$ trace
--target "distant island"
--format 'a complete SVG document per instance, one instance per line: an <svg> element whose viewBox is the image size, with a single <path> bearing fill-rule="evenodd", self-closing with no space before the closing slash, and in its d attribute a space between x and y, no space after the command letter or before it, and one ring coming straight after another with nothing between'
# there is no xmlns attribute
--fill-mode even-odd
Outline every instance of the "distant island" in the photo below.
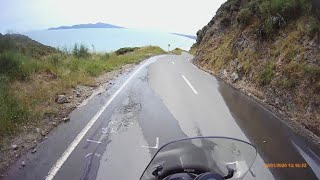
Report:
<svg viewBox="0 0 320 180"><path fill-rule="evenodd" d="M176 33L170 33L172 34L185 37L190 38L196 40L197 38L197 37L192 35L188 35Z"/></svg>
<svg viewBox="0 0 320 180"><path fill-rule="evenodd" d="M85 24L80 24L69 26L63 26L50 28L47 30L52 30L69 29L74 29L91 28L125 28L123 27L122 27L110 24L102 23L98 22L100 23L91 24L93 23Z"/></svg>

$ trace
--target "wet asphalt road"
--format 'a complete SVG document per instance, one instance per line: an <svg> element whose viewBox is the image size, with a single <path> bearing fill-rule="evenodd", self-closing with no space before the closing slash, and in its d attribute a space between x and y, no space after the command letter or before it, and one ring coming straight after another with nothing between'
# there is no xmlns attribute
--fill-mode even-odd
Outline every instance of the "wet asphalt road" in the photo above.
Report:
<svg viewBox="0 0 320 180"><path fill-rule="evenodd" d="M45 179L50 171L52 179L82 179L106 179L115 180L138 179L154 154L160 146L174 140L188 137L201 136L224 136L236 138L251 142L256 145L259 154L251 170L244 179L315 179L320 178L319 173L320 166L318 157L319 153L305 142L305 140L297 135L274 115L257 103L233 88L199 69L188 61L193 57L185 52L182 56L170 55L164 55L151 58L132 72L121 77L116 81L114 86L101 94L93 97L80 107L72 112L70 122L63 124L49 134L49 138L38 145L36 154L28 153L22 157L9 170L7 175L4 179L30 180L39 179ZM308 163L308 168L281 168L269 169L265 168L264 163ZM21 163L24 159L28 164L21 169ZM83 134L82 138L75 144L79 134ZM85 127L91 127L84 132ZM90 122L95 122L89 126ZM52 168L55 164L57 168ZM60 160L56 163L60 156Z"/></svg>

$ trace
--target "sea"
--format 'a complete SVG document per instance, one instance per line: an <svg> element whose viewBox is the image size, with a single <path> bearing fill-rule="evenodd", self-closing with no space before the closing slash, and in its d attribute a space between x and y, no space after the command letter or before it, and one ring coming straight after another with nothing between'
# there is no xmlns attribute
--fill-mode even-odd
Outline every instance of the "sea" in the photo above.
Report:
<svg viewBox="0 0 320 180"><path fill-rule="evenodd" d="M49 30L45 30L28 32L23 33L32 39L46 45L62 49L66 49L71 50L75 44L82 44L88 47L91 51L100 52L111 52L123 47L136 47L147 46L151 45L160 47L164 50L171 50L175 48L180 48L184 50L189 50L191 46L195 43L195 40L190 38L169 33L165 32L159 32L147 30L124 28L85 28L81 29L69 29Z"/></svg>

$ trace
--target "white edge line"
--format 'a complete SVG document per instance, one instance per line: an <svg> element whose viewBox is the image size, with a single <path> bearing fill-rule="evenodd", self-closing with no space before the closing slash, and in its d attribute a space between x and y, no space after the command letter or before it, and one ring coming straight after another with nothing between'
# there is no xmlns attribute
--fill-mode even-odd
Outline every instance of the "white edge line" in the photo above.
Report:
<svg viewBox="0 0 320 180"><path fill-rule="evenodd" d="M182 77L189 86L191 88L195 94L199 94L198 93L188 80L183 74Z"/></svg>
<svg viewBox="0 0 320 180"><path fill-rule="evenodd" d="M320 178L320 172L315 169L319 169L319 158L312 150L308 148L309 154L310 152L313 157L312 157L309 155L302 149L301 149L292 139L291 142L301 155L307 163L309 167L311 167L312 170L317 177Z"/></svg>
<svg viewBox="0 0 320 180"><path fill-rule="evenodd" d="M64 163L76 147L78 145L89 130L101 115L109 105L122 90L137 73L138 72L144 67L145 67L148 61L147 61L138 68L124 83L110 98L101 108L87 124L81 131L73 141L68 147L62 155L57 161L54 165L50 170L45 180L52 180L55 176Z"/></svg>

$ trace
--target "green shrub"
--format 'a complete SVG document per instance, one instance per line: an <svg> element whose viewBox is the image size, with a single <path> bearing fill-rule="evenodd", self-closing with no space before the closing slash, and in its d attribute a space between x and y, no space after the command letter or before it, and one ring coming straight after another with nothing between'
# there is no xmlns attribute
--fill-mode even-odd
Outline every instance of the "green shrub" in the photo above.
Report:
<svg viewBox="0 0 320 180"><path fill-rule="evenodd" d="M8 53L1 54L0 57L0 73L3 74L10 74L17 70L21 65L22 64L19 57L16 56L18 55L13 52L6 52Z"/></svg>
<svg viewBox="0 0 320 180"><path fill-rule="evenodd" d="M259 35L261 39L265 39L270 38L282 27L283 27L287 24L286 23L283 17L279 15L275 16L269 16L264 20L262 24L258 30L258 35Z"/></svg>
<svg viewBox="0 0 320 180"><path fill-rule="evenodd" d="M101 60L106 60L110 59L111 54L107 52L108 53L104 53L102 57L101 55Z"/></svg>
<svg viewBox="0 0 320 180"><path fill-rule="evenodd" d="M300 5L298 0L271 0L271 11L275 14L277 13L289 19L300 14L302 12L298 11L300 10Z"/></svg>
<svg viewBox="0 0 320 180"><path fill-rule="evenodd" d="M183 50L179 48L176 48L170 52L176 55L181 55L183 51Z"/></svg>
<svg viewBox="0 0 320 180"><path fill-rule="evenodd" d="M316 18L312 17L309 17L308 23L306 24L305 29L306 32L309 37L313 38L316 34L320 32L320 29L319 22Z"/></svg>
<svg viewBox="0 0 320 180"><path fill-rule="evenodd" d="M70 59L67 64L67 65L70 69L71 70L74 72L78 71L82 62L77 59L73 59L75 58L71 59Z"/></svg>
<svg viewBox="0 0 320 180"><path fill-rule="evenodd" d="M72 54L79 59L89 58L90 56L89 48L82 44L79 47L78 44L75 44L73 50L72 49Z"/></svg>
<svg viewBox="0 0 320 180"><path fill-rule="evenodd" d="M6 36L2 35L1 34L0 43L0 53L11 50L15 49L14 48L14 44L12 40Z"/></svg>
<svg viewBox="0 0 320 180"><path fill-rule="evenodd" d="M309 65L304 65L303 68L303 70L306 76L308 76L311 82L316 82L320 80L320 67Z"/></svg>
<svg viewBox="0 0 320 180"><path fill-rule="evenodd" d="M104 68L97 63L95 62L93 63L91 63L87 65L85 69L89 74L90 75L95 77L101 74L101 71L102 73L104 69L102 69Z"/></svg>
<svg viewBox="0 0 320 180"><path fill-rule="evenodd" d="M271 15L272 13L270 1L266 1L268 0L264 1L259 5L258 6L259 12L262 18L265 18Z"/></svg>
<svg viewBox="0 0 320 180"><path fill-rule="evenodd" d="M266 35L270 37L277 29L276 28L276 24L272 19L272 17L267 18L264 22L264 26Z"/></svg>
<svg viewBox="0 0 320 180"><path fill-rule="evenodd" d="M240 25L244 26L248 25L249 22L252 15L252 14L248 8L244 8L242 9L241 9L237 16L237 21Z"/></svg>
<svg viewBox="0 0 320 180"><path fill-rule="evenodd" d="M132 52L140 48L136 47L123 47L125 48L121 48L114 52L118 55L123 55L129 52Z"/></svg>
<svg viewBox="0 0 320 180"><path fill-rule="evenodd" d="M70 54L73 52L66 46L61 46L63 47L58 47L58 50L62 52L62 53L68 55L66 54Z"/></svg>
<svg viewBox="0 0 320 180"><path fill-rule="evenodd" d="M72 51L72 53L76 58L78 56L79 48L78 49L78 44L75 44Z"/></svg>
<svg viewBox="0 0 320 180"><path fill-rule="evenodd" d="M320 93L320 79L315 85L315 93Z"/></svg>
<svg viewBox="0 0 320 180"><path fill-rule="evenodd" d="M283 82L283 86L286 88L294 88L298 83L298 82L297 78L291 77L292 78L284 79Z"/></svg>
<svg viewBox="0 0 320 180"><path fill-rule="evenodd" d="M23 122L28 119L29 115L29 114L28 110L19 103L10 93L9 84L9 78L4 75L0 75L0 125L0 136L2 137L5 135L14 133L15 127L16 129L17 124Z"/></svg>
<svg viewBox="0 0 320 180"><path fill-rule="evenodd" d="M90 55L89 50L86 46L81 44L80 46L79 53L79 57L82 58L88 58Z"/></svg>
<svg viewBox="0 0 320 180"><path fill-rule="evenodd" d="M259 3L259 1L253 1L251 5L253 8L254 6L255 2L260 4L259 7L259 13L261 17L265 19L269 16L275 16L278 14L285 18L287 20L293 19L303 14L303 15L311 13L312 8L312 4L311 0L263 0L263 2Z"/></svg>
<svg viewBox="0 0 320 180"><path fill-rule="evenodd" d="M264 68L259 74L259 84L264 85L266 85L270 83L274 75L274 71L275 65L271 63L267 64Z"/></svg>
<svg viewBox="0 0 320 180"><path fill-rule="evenodd" d="M254 14L259 13L259 5L260 3L256 0L252 0L248 3L247 7L250 11L250 12Z"/></svg>
<svg viewBox="0 0 320 180"><path fill-rule="evenodd" d="M224 4L223 3L219 9L218 8L217 14L219 14L223 11L237 10L237 9L239 6L239 1L237 0L230 0L226 1Z"/></svg>
<svg viewBox="0 0 320 180"><path fill-rule="evenodd" d="M62 63L62 56L59 54L54 54L52 55L48 58L51 64L56 67L60 66Z"/></svg>
<svg viewBox="0 0 320 180"><path fill-rule="evenodd" d="M267 20L266 18L260 27L257 31L258 36L261 40L270 38L276 30L274 24L272 20L272 18L267 18Z"/></svg>
<svg viewBox="0 0 320 180"><path fill-rule="evenodd" d="M16 79L25 79L31 74L36 71L37 66L36 63L33 63L33 60L19 53L11 51L4 53L0 55L0 74L2 74L6 75L11 78Z"/></svg>
<svg viewBox="0 0 320 180"><path fill-rule="evenodd" d="M300 8L301 9L303 14L307 14L312 13L313 6L312 4L312 0L299 0Z"/></svg>

